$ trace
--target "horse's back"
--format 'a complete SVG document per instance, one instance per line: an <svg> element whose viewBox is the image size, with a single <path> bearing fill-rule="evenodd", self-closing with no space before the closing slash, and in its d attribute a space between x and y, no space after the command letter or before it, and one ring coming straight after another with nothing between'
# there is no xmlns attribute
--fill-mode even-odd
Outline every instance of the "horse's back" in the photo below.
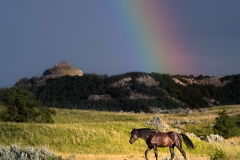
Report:
<svg viewBox="0 0 240 160"><path fill-rule="evenodd" d="M174 133L168 132L161 132L157 130L151 130L151 135L149 136L147 141L145 141L149 144L147 145L153 146L154 144L158 146L156 147L168 147L174 144L175 140Z"/></svg>
<svg viewBox="0 0 240 160"><path fill-rule="evenodd" d="M179 133L172 131L170 131L166 133L168 134L168 135L175 138L177 137L180 138L181 137Z"/></svg>
<svg viewBox="0 0 240 160"><path fill-rule="evenodd" d="M171 137L171 139L175 139L173 138L177 136L178 138L180 135L176 132L172 131L166 132L161 132L155 129L154 129L150 131L154 134L153 135L164 137Z"/></svg>
<svg viewBox="0 0 240 160"><path fill-rule="evenodd" d="M165 132L169 135L173 135L174 136L179 135L180 137L179 133L178 133L174 131L168 131L170 132Z"/></svg>

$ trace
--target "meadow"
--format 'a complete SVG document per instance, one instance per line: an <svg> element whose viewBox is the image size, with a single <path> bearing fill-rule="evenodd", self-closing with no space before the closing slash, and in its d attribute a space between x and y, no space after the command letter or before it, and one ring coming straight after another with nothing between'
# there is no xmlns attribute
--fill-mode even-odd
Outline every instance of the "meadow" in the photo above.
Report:
<svg viewBox="0 0 240 160"><path fill-rule="evenodd" d="M127 113L91 111L81 110L55 109L57 114L53 116L55 124L19 123L0 123L0 145L7 146L15 144L24 148L29 146L36 147L44 147L55 152L57 155L61 156L65 159L72 157L72 159L89 160L139 160L144 159L144 153L147 147L144 140L140 139L131 145L129 144L130 132L134 128L150 127L143 124L145 122L150 120L155 116L159 116L164 122L170 126L170 130L179 130L170 125L172 122L179 121L191 121L193 120L199 122L196 124L186 125L182 125L182 132L185 133L200 130L208 124L213 124L215 119L221 110L226 109L228 114L232 116L240 114L240 106L236 105L234 106L230 106L214 107L206 109L204 112L194 112L189 115L181 114L161 114ZM220 149L222 151L231 159L240 159L240 137L235 137L227 140L223 143L211 143L203 141L196 137L190 137L196 147L194 150L189 150L183 143L183 147L186 152L188 159L193 160L206 160L210 159L210 156ZM167 148L158 148L159 160L170 156L169 149ZM176 159L183 159L180 152L175 147ZM148 153L150 159L155 159L153 150Z"/></svg>

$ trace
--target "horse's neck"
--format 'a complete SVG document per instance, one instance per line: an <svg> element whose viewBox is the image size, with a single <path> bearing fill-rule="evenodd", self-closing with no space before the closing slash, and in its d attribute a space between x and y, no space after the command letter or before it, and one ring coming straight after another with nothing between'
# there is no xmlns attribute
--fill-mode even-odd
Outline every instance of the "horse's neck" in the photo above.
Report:
<svg viewBox="0 0 240 160"><path fill-rule="evenodd" d="M148 131L144 130L142 130L138 132L138 137L143 139L146 140L148 139L151 134L150 135L151 131L152 130L146 130Z"/></svg>

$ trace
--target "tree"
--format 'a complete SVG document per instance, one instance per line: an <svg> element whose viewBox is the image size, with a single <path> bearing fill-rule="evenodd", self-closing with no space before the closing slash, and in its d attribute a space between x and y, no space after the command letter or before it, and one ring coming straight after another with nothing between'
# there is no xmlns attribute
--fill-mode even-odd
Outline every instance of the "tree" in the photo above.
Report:
<svg viewBox="0 0 240 160"><path fill-rule="evenodd" d="M213 127L213 129L214 133L222 136L225 138L229 138L235 136L237 132L236 133L237 129L236 124L234 122L230 117L230 116L227 115L226 110L223 110L223 111L219 113L217 118L215 119L216 121Z"/></svg>
<svg viewBox="0 0 240 160"><path fill-rule="evenodd" d="M42 109L40 100L37 100L34 94L25 90L21 88L15 87L16 88L7 89L5 92L3 99L4 104L6 107L6 111L2 115L2 120L4 121L17 122L37 122L48 123L52 123L53 121L51 117L49 114L51 115L52 113L50 109Z"/></svg>

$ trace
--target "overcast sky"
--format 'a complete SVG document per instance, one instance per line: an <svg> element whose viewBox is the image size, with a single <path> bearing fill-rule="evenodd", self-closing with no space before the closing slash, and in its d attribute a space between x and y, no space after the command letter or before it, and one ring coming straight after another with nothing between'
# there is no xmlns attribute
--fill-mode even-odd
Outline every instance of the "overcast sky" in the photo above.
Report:
<svg viewBox="0 0 240 160"><path fill-rule="evenodd" d="M187 0L168 0L164 1L154 0L76 0L69 1L63 0L41 0L37 1L27 0L1 0L0 6L0 88L13 86L16 82L22 78L30 78L34 76L40 77L45 70L64 60L73 66L81 70L85 73L91 73L113 75L134 71L166 73L170 74L193 75L225 76L240 73L240 0L201 0L197 1Z"/></svg>

